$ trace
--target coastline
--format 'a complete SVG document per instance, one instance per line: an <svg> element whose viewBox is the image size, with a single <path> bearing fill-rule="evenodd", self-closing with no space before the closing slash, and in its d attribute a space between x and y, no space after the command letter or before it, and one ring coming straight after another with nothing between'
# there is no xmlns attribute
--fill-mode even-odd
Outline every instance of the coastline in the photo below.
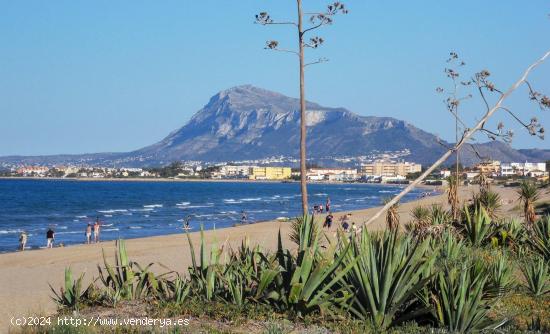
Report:
<svg viewBox="0 0 550 334"><path fill-rule="evenodd" d="M0 328L7 328L10 317L37 314L47 315L55 313L56 307L50 297L51 293L48 283L57 289L63 285L63 270L70 266L75 274L85 273L85 284L89 283L93 277L97 277L97 265L102 263L102 250L105 250L107 260L112 263L115 246L115 241L106 241L98 244L86 245L76 245L51 249L41 249L30 251L6 253L0 254L0 279L4 284L0 285ZM177 234L130 239L126 242L130 259L139 263L155 263L152 270L158 273L165 273L170 269L184 274L191 263L191 259L186 234L182 232ZM203 231L208 245L215 241L228 247L238 246L244 238L249 238L251 244L261 245L265 249L272 250L276 249L278 232L280 231L285 245L291 245L288 236L292 226L289 222L268 221L259 223ZM427 206L435 203L446 207L446 197L444 193L400 204L398 208L402 226L411 220L410 210L419 205ZM511 188L493 187L500 195L504 204L500 212L502 216L520 216L516 210L517 198L516 190ZM335 233L339 218L344 214L351 213L351 220L360 226L381 207L335 213L335 223L331 231L323 230L331 235ZM372 231L385 229L385 217L383 215L366 228ZM478 188L474 186L460 188L460 197L469 198ZM189 232L194 247L199 247L200 231ZM549 199L550 195L545 195L544 201ZM322 223L320 218L317 223Z"/></svg>
<svg viewBox="0 0 550 334"><path fill-rule="evenodd" d="M298 180L287 179L283 180L261 180L239 179L196 179L190 178L186 179L166 178L87 178L74 178L52 177L42 177L0 176L0 180L27 180L50 181L92 182L185 182L225 183L294 183L299 184ZM326 181L309 181L308 184L343 184L366 185L391 186L406 186L407 184L376 183L358 182ZM442 186L438 186L421 184L416 186L416 188L429 189L436 189Z"/></svg>

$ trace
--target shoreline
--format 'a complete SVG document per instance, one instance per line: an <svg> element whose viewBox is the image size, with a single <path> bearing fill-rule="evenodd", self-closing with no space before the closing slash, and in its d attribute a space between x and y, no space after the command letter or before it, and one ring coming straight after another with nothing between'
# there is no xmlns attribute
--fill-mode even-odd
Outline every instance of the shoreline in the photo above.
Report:
<svg viewBox="0 0 550 334"><path fill-rule="evenodd" d="M51 298L51 292L48 283L57 289L62 286L64 279L63 270L70 266L75 274L85 273L84 284L88 284L97 274L97 265L103 263L102 253L104 249L107 261L114 263L115 241L105 241L98 244L84 245L84 244L40 250L4 253L0 254L0 281L4 283L0 287L0 331L8 327L10 317L41 314L50 315L55 313L56 307ZM184 274L192 263L186 233L130 239L126 241L129 257L133 261L140 263L156 263L151 269L158 274L173 270ZM284 246L294 246L289 239L291 224L287 222L268 221L258 223L204 231L205 241L208 247L215 241L228 247L238 247L246 237L250 240L251 245L258 245L267 250L274 251L277 246L277 237L280 230ZM401 218L401 227L412 219L410 212L413 208L420 205L425 206L436 204L447 208L447 200L444 193L403 203L398 208L398 213ZM504 202L500 212L503 217L519 216L516 206L517 200L516 188L493 187L494 191L498 192ZM350 220L361 227L381 206L351 212ZM384 214L367 227L370 231L384 230L386 225ZM460 188L460 195L462 199L470 198L471 194L477 190L477 186L465 186ZM344 211L333 215L335 224L331 230L322 229L329 236L335 234L340 217L348 212ZM197 250L200 243L200 231L196 230L188 234ZM541 201L549 200L550 195L544 195ZM317 224L323 223L318 219Z"/></svg>
<svg viewBox="0 0 550 334"><path fill-rule="evenodd" d="M283 217L286 219L278 219L278 217L270 219L257 221L246 224L236 223L232 226L228 226L212 229L204 229L204 231L219 231L246 226L253 226L266 223L287 223L297 218L297 217ZM343 215L348 213L353 215L362 213L369 210L372 210L383 207L379 205L377 206L360 208L352 210L336 211L332 211L336 222L336 219ZM402 202L402 204L408 204L418 202L427 199L435 198L444 195L436 186L426 186L426 188L433 189L434 193L431 192L426 196L414 199L406 202ZM177 232L164 234L144 236L118 238L120 239L129 240L136 240L159 237L167 237L185 234L183 228L181 232ZM0 255L27 252L47 251L47 247L38 247L36 248L27 248L23 251L17 250L0 251ZM72 243L66 244L62 243L63 246L55 245L53 249L60 248L68 249L75 247L93 245L83 242L81 243ZM109 240L100 241L99 244L117 241L118 239L107 239ZM196 228L190 234L196 233L200 231L200 225ZM322 213L318 215L324 217L327 213ZM381 200L384 197L380 197Z"/></svg>
<svg viewBox="0 0 550 334"><path fill-rule="evenodd" d="M279 180L261 180L239 179L195 179L191 178L187 179L165 178L83 178L74 178L52 177L33 177L11 176L0 176L0 180L24 180L47 181L90 182L156 182L193 183L197 182L214 183L286 183L299 184L300 181L291 179ZM328 181L309 181L308 184L342 184L365 185L394 186L405 186L409 184L376 183L358 182ZM431 189L437 189L439 186L420 184L414 188Z"/></svg>

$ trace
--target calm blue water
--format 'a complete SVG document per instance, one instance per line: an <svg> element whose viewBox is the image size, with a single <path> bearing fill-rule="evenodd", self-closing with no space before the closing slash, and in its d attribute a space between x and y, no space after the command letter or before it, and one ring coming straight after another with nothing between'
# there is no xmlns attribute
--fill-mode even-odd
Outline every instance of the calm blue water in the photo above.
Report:
<svg viewBox="0 0 550 334"><path fill-rule="evenodd" d="M92 222L98 217L103 224L101 238L105 240L182 233L182 219L191 215L191 225L196 232L202 222L206 229L227 227L240 222L243 209L247 213L249 221L260 221L283 217L294 217L300 213L299 183L259 183L169 182L83 182L67 180L5 180L0 180L0 252L17 250L19 233L24 230L29 234L28 247L35 248L44 247L46 242L45 232L50 226L56 231L56 243L77 244L84 242L84 233L87 223ZM311 205L325 203L327 196L331 197L332 211L344 211L380 205L382 199L400 191L401 186L385 186L369 184L310 184L309 189ZM423 190L416 190L406 196L406 200L416 199Z"/></svg>

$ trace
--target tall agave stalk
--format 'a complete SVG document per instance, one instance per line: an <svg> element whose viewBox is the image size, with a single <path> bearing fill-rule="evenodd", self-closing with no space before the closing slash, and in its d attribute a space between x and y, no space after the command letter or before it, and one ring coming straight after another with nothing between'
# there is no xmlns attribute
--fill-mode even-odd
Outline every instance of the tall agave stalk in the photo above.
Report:
<svg viewBox="0 0 550 334"><path fill-rule="evenodd" d="M388 229L393 230L398 230L399 228L400 219L398 211L398 207L399 205L400 204L396 203L389 208L386 214L386 225Z"/></svg>
<svg viewBox="0 0 550 334"><path fill-rule="evenodd" d="M370 319L375 326L381 330L419 314L428 312L428 308L422 308L412 313L406 314L399 314L416 299L416 295L432 278L427 274L432 263L427 253L429 240L417 241L409 237L403 237L398 235L397 231L386 231L382 234L372 236L364 228L359 239L352 238L351 245L351 250L345 258L345 265L353 268L344 276L344 280L355 295L348 310L360 319ZM347 242L344 238L341 242Z"/></svg>
<svg viewBox="0 0 550 334"><path fill-rule="evenodd" d="M458 175L452 175L447 178L447 191L446 189L447 197L447 201L451 208L451 213L454 220L458 221L460 213L460 204L458 190L460 179Z"/></svg>
<svg viewBox="0 0 550 334"><path fill-rule="evenodd" d="M456 333L468 333L486 330L493 330L503 325L506 321L497 321L491 320L488 316L493 300L491 297L487 273L480 269L481 267L469 261L459 266L445 265L443 270L437 274L432 299L434 304L435 314L440 324L451 332Z"/></svg>
<svg viewBox="0 0 550 334"><path fill-rule="evenodd" d="M540 197L540 193L535 184L531 182L527 181L523 181L520 186L520 188L517 192L518 194L518 198L520 202L523 206L523 210L526 222L531 224L536 221L536 216L534 204Z"/></svg>

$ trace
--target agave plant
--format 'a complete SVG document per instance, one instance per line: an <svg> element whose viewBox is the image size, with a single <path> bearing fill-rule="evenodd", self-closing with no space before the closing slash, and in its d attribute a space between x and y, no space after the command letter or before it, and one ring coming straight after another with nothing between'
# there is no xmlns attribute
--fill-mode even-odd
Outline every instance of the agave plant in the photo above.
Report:
<svg viewBox="0 0 550 334"><path fill-rule="evenodd" d="M523 210L525 218L528 223L534 223L536 219L535 207L534 204L540 197L540 193L535 184L531 182L527 181L523 181L520 186L520 188L517 192L519 201L523 204Z"/></svg>
<svg viewBox="0 0 550 334"><path fill-rule="evenodd" d="M354 263L344 263L344 259L347 255L350 245L348 244L337 251L335 245L330 245L324 252L320 252L319 239L315 235L313 218L305 216L298 232L300 239L296 256L292 255L291 251L283 248L281 235L279 230L278 242L277 259L282 272L275 278L275 288L263 298L279 310L289 310L301 316L317 311L322 313L333 314L344 306L351 295L348 289L340 284L342 278L352 267Z"/></svg>
<svg viewBox="0 0 550 334"><path fill-rule="evenodd" d="M91 284L86 290L82 291L82 283L84 275L85 274L81 274L78 279L74 280L72 271L70 267L65 268L65 274L64 287L60 288L60 291L58 292L49 284L50 288L54 295L52 298L60 308L67 308L75 310L78 310L83 300L87 298L89 292L92 288Z"/></svg>
<svg viewBox="0 0 550 334"><path fill-rule="evenodd" d="M219 273L221 267L220 258L223 252L223 246L219 248L216 242L212 243L210 253L208 257L206 243L204 237L204 232L203 227L201 224L200 237L200 257L197 264L194 247L189 233L187 231L187 235L192 263L192 266L188 268L193 291L199 296L208 301L213 300L216 296L218 290L222 283L219 278L218 271Z"/></svg>
<svg viewBox="0 0 550 334"><path fill-rule="evenodd" d="M482 270L483 265L477 264L470 260L459 266L451 265L445 265L443 270L437 274L432 298L434 305L434 309L435 315L441 326L447 328L450 332L457 333L467 333L488 330L493 330L501 326L506 322L502 320L498 321L490 319L488 315L494 300L491 296L487 273Z"/></svg>
<svg viewBox="0 0 550 334"><path fill-rule="evenodd" d="M240 307L244 306L251 301L258 301L263 299L273 286L275 278L279 275L280 269L277 264L275 258L263 253L259 245L251 249L248 239L244 239L237 251L230 250L229 259L223 270L219 273L223 282L223 287L222 297L224 300Z"/></svg>
<svg viewBox="0 0 550 334"><path fill-rule="evenodd" d="M452 219L452 214L445 210L441 205L437 204L433 204L430 209L430 223L433 225L439 225L448 224Z"/></svg>
<svg viewBox="0 0 550 334"><path fill-rule="evenodd" d="M498 212L502 206L501 202L501 198L499 194L493 191L489 190L484 190L473 196L473 208L478 208L483 207L492 219L496 219Z"/></svg>
<svg viewBox="0 0 550 334"><path fill-rule="evenodd" d="M550 270L549 266L542 257L538 257L532 261L523 262L521 265L521 270L523 274L526 281L526 286L529 292L535 296L539 296L544 295L550 293Z"/></svg>
<svg viewBox="0 0 550 334"><path fill-rule="evenodd" d="M142 298L148 296L156 296L160 292L161 284L158 283L168 273L156 276L149 270L153 264L142 267L138 264L129 260L124 240L119 240L116 242L115 261L114 267L108 262L104 251L102 251L104 263L104 268L98 265L99 279L107 289L106 294L107 299L114 303L122 299L127 300L132 300Z"/></svg>
<svg viewBox="0 0 550 334"><path fill-rule="evenodd" d="M489 284L490 290L494 291L497 297L499 297L505 294L511 290L516 286L516 281L514 273L514 269L511 263L505 253L498 253L492 263L491 262L488 269L489 273Z"/></svg>
<svg viewBox="0 0 550 334"><path fill-rule="evenodd" d="M300 245L302 240L300 239L303 237L307 237L307 239L310 245L312 244L314 240L317 241L320 237L321 233L320 232L319 225L315 224L313 216L307 216L303 217L298 217L292 222L290 235L289 236L290 240L294 242L296 245ZM311 228L306 229L302 229L302 227L305 223L309 223L308 220L311 220ZM302 235L302 231L307 231L308 235L304 236Z"/></svg>
<svg viewBox="0 0 550 334"><path fill-rule="evenodd" d="M526 231L524 225L518 220L514 218L511 219L498 221L495 225L495 232L493 237L497 244L501 246L505 246L515 248L525 243L526 239Z"/></svg>
<svg viewBox="0 0 550 334"><path fill-rule="evenodd" d="M382 234L371 235L364 229L359 239L351 238L351 250L345 259L345 265L353 268L344 276L344 280L355 295L349 307L349 312L361 319L369 319L378 329L382 330L407 319L411 316L402 312L416 300L416 295L430 280L429 270L432 263L428 254L429 240L420 241L407 237L399 236L397 231L386 231ZM428 312L427 308L414 311L414 315ZM346 242L345 238L342 242Z"/></svg>
<svg viewBox="0 0 550 334"><path fill-rule="evenodd" d="M485 209L486 208L480 207L475 207L473 213L469 212L471 211L465 206L464 213L465 219L462 231L465 237L472 245L476 246L480 246L488 241L492 237L493 229L492 220Z"/></svg>
<svg viewBox="0 0 550 334"><path fill-rule="evenodd" d="M533 250L542 256L550 263L550 216L546 216L539 219L535 224L534 222L533 227L530 233L530 237L528 240L529 244Z"/></svg>

